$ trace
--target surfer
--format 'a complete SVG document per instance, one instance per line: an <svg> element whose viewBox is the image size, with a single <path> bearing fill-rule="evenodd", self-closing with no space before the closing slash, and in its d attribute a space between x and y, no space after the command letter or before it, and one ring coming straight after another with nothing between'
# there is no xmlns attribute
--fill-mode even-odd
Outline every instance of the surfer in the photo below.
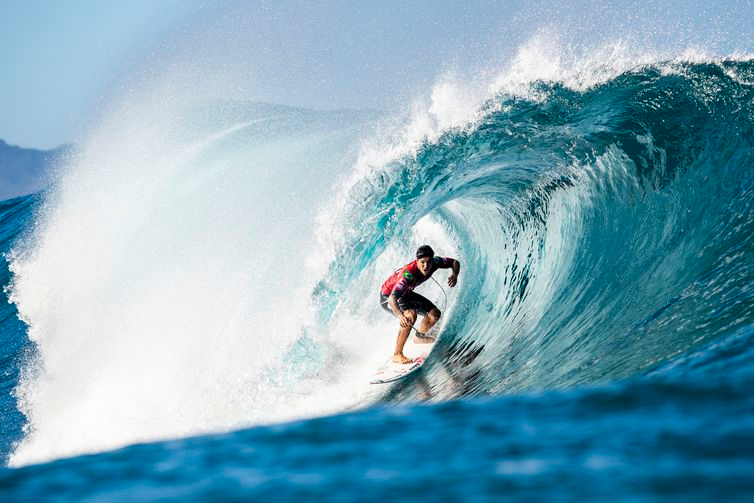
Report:
<svg viewBox="0 0 754 503"><path fill-rule="evenodd" d="M380 295L381 307L395 316L399 319L400 326L394 354L392 360L396 363L407 364L413 361L402 353L409 334L415 323L418 315L424 316L413 341L419 343L429 343L434 342L435 338L426 334L440 318L441 312L431 301L413 291L418 286L430 278L437 269L443 269L452 268L452 273L448 278L447 283L451 288L456 285L461 263L453 258L441 257L435 257L433 249L427 245L421 245L416 252L416 260L396 270L382 285Z"/></svg>

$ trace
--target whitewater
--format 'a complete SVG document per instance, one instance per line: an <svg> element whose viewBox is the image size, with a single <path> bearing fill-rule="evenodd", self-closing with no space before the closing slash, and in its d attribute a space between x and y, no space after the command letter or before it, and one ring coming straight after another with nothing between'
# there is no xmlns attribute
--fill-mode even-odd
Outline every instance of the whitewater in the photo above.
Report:
<svg viewBox="0 0 754 503"><path fill-rule="evenodd" d="M48 497L114 499L281 497L383 498L411 482L426 488L422 497L489 498L503 493L530 499L585 500L655 498L744 500L754 487L754 402L747 391L754 382L754 56L739 53L721 57L690 51L674 55L634 52L619 42L577 55L556 52L536 36L494 78L469 82L448 74L404 116L357 110L326 111L183 95L168 72L114 99L44 193L2 203L0 220L8 305L3 308L3 449L9 468L0 473L0 485L18 499ZM394 345L396 325L378 306L378 286L424 243L463 263L458 286L450 291L441 322L442 340L421 373L391 386L368 386L369 377ZM428 283L420 292L438 301L444 294Z"/></svg>

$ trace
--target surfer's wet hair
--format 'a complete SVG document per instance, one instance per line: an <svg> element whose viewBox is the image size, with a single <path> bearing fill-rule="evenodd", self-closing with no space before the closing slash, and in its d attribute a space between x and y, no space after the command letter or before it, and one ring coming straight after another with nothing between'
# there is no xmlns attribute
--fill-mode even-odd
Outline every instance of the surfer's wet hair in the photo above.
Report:
<svg viewBox="0 0 754 503"><path fill-rule="evenodd" d="M419 259L423 257L428 257L433 258L434 256L434 252L432 248L428 245L422 245L417 249L416 254L416 258Z"/></svg>

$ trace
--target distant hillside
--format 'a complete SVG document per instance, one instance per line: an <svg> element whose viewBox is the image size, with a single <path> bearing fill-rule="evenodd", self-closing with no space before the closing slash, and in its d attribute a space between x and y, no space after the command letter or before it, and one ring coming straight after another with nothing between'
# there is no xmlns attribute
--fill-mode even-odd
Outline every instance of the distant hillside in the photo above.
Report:
<svg viewBox="0 0 754 503"><path fill-rule="evenodd" d="M31 149L26 149L10 145L0 139L0 201L32 193L41 189L44 181L44 175L48 168L58 159L69 151L71 147L65 146L47 151Z"/></svg>

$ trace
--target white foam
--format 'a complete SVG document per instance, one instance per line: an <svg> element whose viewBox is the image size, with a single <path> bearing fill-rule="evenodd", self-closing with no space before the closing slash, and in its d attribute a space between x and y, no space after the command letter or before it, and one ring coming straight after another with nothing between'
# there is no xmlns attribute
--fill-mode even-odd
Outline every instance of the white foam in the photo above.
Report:
<svg viewBox="0 0 754 503"><path fill-rule="evenodd" d="M359 397L346 391L324 401L337 382L349 390L353 383L332 378L332 370L295 384L288 353L308 324L311 284L319 278L308 276L303 265L314 240L311 230L313 209L341 166L331 160L338 154L345 159L358 131L352 127L323 131L271 113L261 117L191 120L196 100L189 89L157 83L156 88L173 90L164 98L160 92L131 93L108 112L64 170L56 192L50 195L31 237L13 251L10 266L14 276L11 295L39 353L27 366L16 393L20 410L27 416L28 426L10 461L13 466L121 446L129 443L201 433L333 412L354 403ZM329 365L333 358L327 345L321 343L321 365Z"/></svg>

